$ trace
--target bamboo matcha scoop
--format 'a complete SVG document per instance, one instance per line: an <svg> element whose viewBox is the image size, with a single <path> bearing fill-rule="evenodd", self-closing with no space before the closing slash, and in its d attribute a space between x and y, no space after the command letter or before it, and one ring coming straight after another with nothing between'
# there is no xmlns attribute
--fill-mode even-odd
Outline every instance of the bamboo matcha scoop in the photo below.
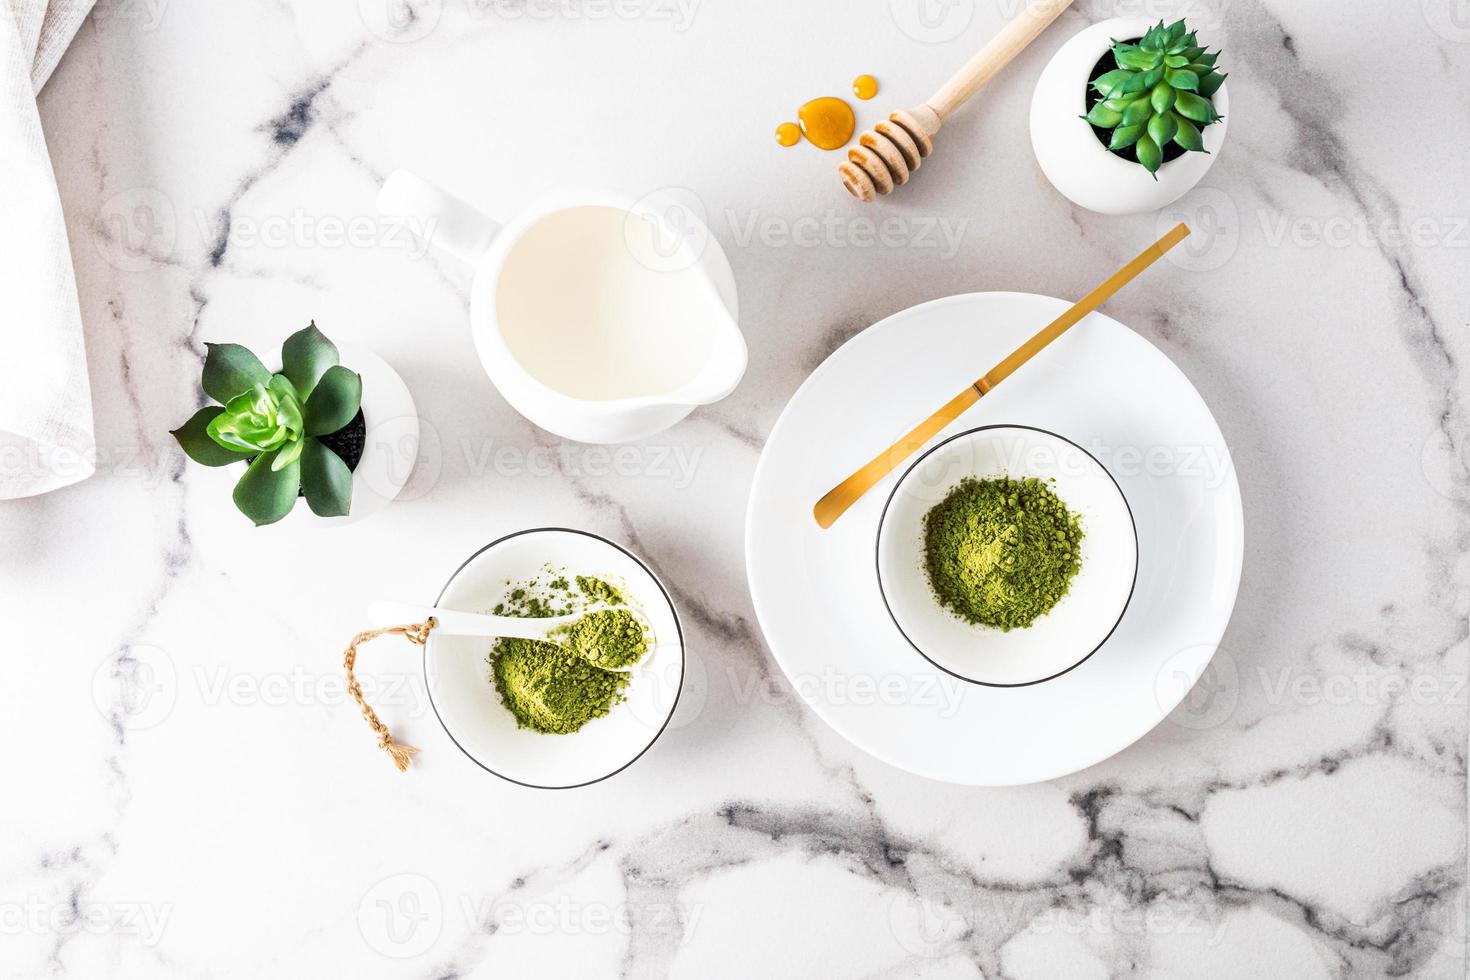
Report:
<svg viewBox="0 0 1470 980"><path fill-rule="evenodd" d="M846 190L865 203L907 182L910 175L933 150L933 138L944 121L1044 30L1074 0L1032 0L924 104L892 113L887 120L860 134L857 146L848 151L848 161L839 166L839 173Z"/></svg>
<svg viewBox="0 0 1470 980"><path fill-rule="evenodd" d="M1002 360L984 375L965 388L894 443L826 493L814 506L813 515L820 528L827 529L855 503L901 463L1034 356L1094 310L1190 234L1188 227L1181 222Z"/></svg>

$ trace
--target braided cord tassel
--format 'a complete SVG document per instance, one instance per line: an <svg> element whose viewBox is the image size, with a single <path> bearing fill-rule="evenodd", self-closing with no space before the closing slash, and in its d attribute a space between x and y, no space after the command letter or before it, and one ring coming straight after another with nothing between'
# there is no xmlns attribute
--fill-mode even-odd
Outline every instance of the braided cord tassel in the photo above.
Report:
<svg viewBox="0 0 1470 980"><path fill-rule="evenodd" d="M358 705L364 718L378 736L378 746L388 753L399 772L407 771L411 763L411 756L419 752L418 748L394 740L389 729L379 718L368 704L355 674L355 664L359 646L384 635L402 635L415 645L424 646L433 628L438 624L432 617L423 623L380 628L361 632L354 637L344 653L344 663L347 679L347 688Z"/></svg>

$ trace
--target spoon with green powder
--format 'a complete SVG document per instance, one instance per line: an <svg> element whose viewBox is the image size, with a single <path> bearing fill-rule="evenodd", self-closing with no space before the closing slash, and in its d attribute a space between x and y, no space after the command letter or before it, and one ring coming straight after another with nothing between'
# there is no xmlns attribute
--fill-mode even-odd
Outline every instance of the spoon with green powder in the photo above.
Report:
<svg viewBox="0 0 1470 980"><path fill-rule="evenodd" d="M435 632L444 635L472 636L533 640L561 645L600 669L625 672L636 666L651 648L651 631L642 617L628 607L597 603L570 615L543 617L502 616L471 613L403 603L389 600L378 600L369 605L369 617L379 623L421 622L431 617L436 621Z"/></svg>

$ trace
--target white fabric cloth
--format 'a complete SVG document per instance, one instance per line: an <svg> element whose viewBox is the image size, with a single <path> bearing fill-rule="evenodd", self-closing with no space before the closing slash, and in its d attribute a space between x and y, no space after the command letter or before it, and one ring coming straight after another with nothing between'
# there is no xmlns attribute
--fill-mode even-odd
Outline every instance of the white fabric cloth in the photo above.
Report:
<svg viewBox="0 0 1470 980"><path fill-rule="evenodd" d="M66 231L55 180L34 97L50 75L92 6L89 0L0 0L0 500L39 494L85 479L95 468L92 410L79 306Z"/></svg>
<svg viewBox="0 0 1470 980"><path fill-rule="evenodd" d="M19 0L9 0L34 22L39 17L38 28L33 46L32 77L33 89L38 92L48 79L92 8L94 0Z"/></svg>

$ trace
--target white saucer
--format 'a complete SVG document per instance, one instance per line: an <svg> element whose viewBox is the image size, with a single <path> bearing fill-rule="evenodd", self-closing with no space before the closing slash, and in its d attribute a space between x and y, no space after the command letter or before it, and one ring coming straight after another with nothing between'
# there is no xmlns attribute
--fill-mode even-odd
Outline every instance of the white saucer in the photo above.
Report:
<svg viewBox="0 0 1470 980"><path fill-rule="evenodd" d="M559 572L605 578L617 585L641 608L653 630L654 648L632 673L625 701L570 735L543 734L519 727L494 688L486 658L492 641L483 638L431 634L424 656L425 676L431 704L450 738L479 766L510 781L537 788L570 788L596 782L621 771L642 755L664 731L676 705L682 685L684 661L682 635L672 600L655 575L635 556L615 544L589 532L560 528L544 528L519 532L500 539L476 552L454 573L434 604L438 607L478 613L490 612L511 584L546 578L548 565Z"/></svg>
<svg viewBox="0 0 1470 980"><path fill-rule="evenodd" d="M977 428L953 436L924 453L901 478L885 506L877 540L877 567L883 598L903 635L924 658L949 674L975 683L1005 687L1021 686L1050 680L1077 666L1104 644L1124 615L1137 577L1137 535L1131 512L1116 482L1095 458L1060 435L1031 427L998 425ZM1080 547L1081 566L1059 603L1029 626L1006 631L966 622L936 601L924 559L924 517L964 479L1042 479L1078 518L1084 532Z"/></svg>
<svg viewBox="0 0 1470 980"><path fill-rule="evenodd" d="M879 519L897 475L880 484L826 532L815 524L811 507L823 494L1068 307L1062 300L1014 292L951 296L898 313L855 337L825 361L793 396L766 443L752 486L746 528L747 565L755 611L773 654L797 690L823 719L859 747L890 764L935 779L974 785L1011 785L1056 778L1099 762L1135 741L1167 715L1205 669L1224 631L1238 590L1243 550L1243 520L1238 486L1224 438L1201 398L1179 370L1147 341L1108 317L1093 313L988 395L945 434L1000 421L1065 433L1108 468L1132 508L1138 535L1138 578L1127 613L1102 649L1074 669L1041 685L1001 688L980 686L948 675L916 655L886 611L872 555Z"/></svg>

